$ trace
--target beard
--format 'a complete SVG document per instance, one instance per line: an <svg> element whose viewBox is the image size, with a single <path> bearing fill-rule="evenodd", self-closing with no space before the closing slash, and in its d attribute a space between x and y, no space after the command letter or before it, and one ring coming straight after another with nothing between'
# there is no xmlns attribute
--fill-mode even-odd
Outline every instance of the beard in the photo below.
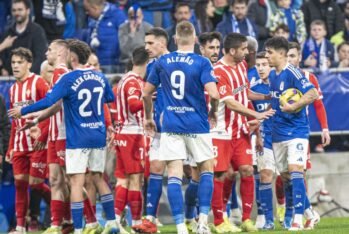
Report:
<svg viewBox="0 0 349 234"><path fill-rule="evenodd" d="M27 19L27 17L25 16L16 16L16 22L17 24L21 24L25 22Z"/></svg>

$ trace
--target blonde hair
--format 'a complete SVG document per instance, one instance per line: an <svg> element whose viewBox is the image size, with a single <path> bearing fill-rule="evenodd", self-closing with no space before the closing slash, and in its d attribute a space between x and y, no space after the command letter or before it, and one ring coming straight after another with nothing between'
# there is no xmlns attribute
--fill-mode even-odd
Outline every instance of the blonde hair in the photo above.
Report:
<svg viewBox="0 0 349 234"><path fill-rule="evenodd" d="M189 45L194 43L195 41L195 29L192 23L191 23L187 21L181 21L183 22L178 23L176 27L176 36L177 44L184 45Z"/></svg>

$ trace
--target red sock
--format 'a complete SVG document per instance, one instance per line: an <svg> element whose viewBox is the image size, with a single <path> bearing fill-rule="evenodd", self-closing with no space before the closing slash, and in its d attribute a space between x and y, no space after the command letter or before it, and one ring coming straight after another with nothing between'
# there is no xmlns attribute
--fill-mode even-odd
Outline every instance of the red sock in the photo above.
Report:
<svg viewBox="0 0 349 234"><path fill-rule="evenodd" d="M127 200L131 210L132 218L134 220L141 220L142 208L143 201L141 191L130 191L129 189Z"/></svg>
<svg viewBox="0 0 349 234"><path fill-rule="evenodd" d="M116 214L120 216L125 208L127 200L128 195L128 189L125 188L119 185L115 187L115 201L114 205L115 213Z"/></svg>
<svg viewBox="0 0 349 234"><path fill-rule="evenodd" d="M63 214L63 220L67 221L71 221L71 213L70 204L71 204L69 200L67 201L65 201L64 204L64 210L65 210Z"/></svg>
<svg viewBox="0 0 349 234"><path fill-rule="evenodd" d="M96 205L92 205L92 208L95 215L96 213Z"/></svg>
<svg viewBox="0 0 349 234"><path fill-rule="evenodd" d="M223 187L224 183L223 182L216 179L214 179L214 187L212 199L212 203L211 204L214 217L214 225L216 226L224 222L223 217Z"/></svg>
<svg viewBox="0 0 349 234"><path fill-rule="evenodd" d="M281 176L277 176L277 178L275 184L275 188L277 200L278 204L281 205L285 204L285 195L284 191L283 182Z"/></svg>
<svg viewBox="0 0 349 234"><path fill-rule="evenodd" d="M232 188L234 180L228 179L230 178L226 178L224 179L223 192L223 210L226 211L226 207L230 197L231 196Z"/></svg>
<svg viewBox="0 0 349 234"><path fill-rule="evenodd" d="M254 178L253 176L249 176L247 177L242 177L241 180L240 191L242 202L242 210L243 212L242 217L242 221L245 221L246 219L250 219L251 211L252 213L254 194Z"/></svg>
<svg viewBox="0 0 349 234"><path fill-rule="evenodd" d="M17 226L24 227L25 227L25 218L28 208L28 189L29 183L28 181L20 180L15 180L16 195L15 199L16 203L15 206L16 214Z"/></svg>
<svg viewBox="0 0 349 234"><path fill-rule="evenodd" d="M38 184L34 184L30 185L31 189L33 189L39 192L41 196L42 196L46 203L46 204L50 204L51 200L51 191L48 185L44 183L40 183Z"/></svg>
<svg viewBox="0 0 349 234"><path fill-rule="evenodd" d="M50 208L51 212L51 217L52 225L57 226L61 226L62 221L65 210L64 202L59 200L51 200Z"/></svg>
<svg viewBox="0 0 349 234"><path fill-rule="evenodd" d="M84 201L84 208L83 212L86 220L86 223L94 223L96 222L96 218L92 205L91 200L90 202L89 198L85 198Z"/></svg>

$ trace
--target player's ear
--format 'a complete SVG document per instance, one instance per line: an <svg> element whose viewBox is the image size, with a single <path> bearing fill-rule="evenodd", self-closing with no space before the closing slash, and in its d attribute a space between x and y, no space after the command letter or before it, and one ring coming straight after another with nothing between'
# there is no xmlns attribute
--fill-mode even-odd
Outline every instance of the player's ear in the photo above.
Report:
<svg viewBox="0 0 349 234"><path fill-rule="evenodd" d="M200 45L199 47L201 55L203 55L204 50L203 46Z"/></svg>
<svg viewBox="0 0 349 234"><path fill-rule="evenodd" d="M174 43L178 46L177 40L177 36L176 35L172 36L174 37Z"/></svg>
<svg viewBox="0 0 349 234"><path fill-rule="evenodd" d="M236 51L234 48L230 48L229 50L229 54L233 56L235 55Z"/></svg>
<svg viewBox="0 0 349 234"><path fill-rule="evenodd" d="M31 64L29 61L27 66L29 70L30 70L32 66L32 62Z"/></svg>

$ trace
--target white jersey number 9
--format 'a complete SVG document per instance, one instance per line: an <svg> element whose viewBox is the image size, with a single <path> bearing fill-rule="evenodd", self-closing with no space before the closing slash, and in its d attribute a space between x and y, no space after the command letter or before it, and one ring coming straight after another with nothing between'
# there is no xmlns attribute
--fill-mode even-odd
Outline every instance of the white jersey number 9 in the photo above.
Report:
<svg viewBox="0 0 349 234"><path fill-rule="evenodd" d="M185 75L182 71L178 70L177 70L171 73L171 75L170 79L171 79L172 93L175 98L180 100L184 98L185 86Z"/></svg>
<svg viewBox="0 0 349 234"><path fill-rule="evenodd" d="M90 117L92 114L92 110L88 111L85 110L85 108L89 105L90 101L91 103L92 95L89 89L81 89L78 94L78 99L80 100L84 100L80 106L79 107L79 114L83 117ZM93 89L93 93L98 93L98 97L97 104L98 115L101 115L101 108L102 110L101 104L103 92L103 88L101 87L96 87Z"/></svg>

